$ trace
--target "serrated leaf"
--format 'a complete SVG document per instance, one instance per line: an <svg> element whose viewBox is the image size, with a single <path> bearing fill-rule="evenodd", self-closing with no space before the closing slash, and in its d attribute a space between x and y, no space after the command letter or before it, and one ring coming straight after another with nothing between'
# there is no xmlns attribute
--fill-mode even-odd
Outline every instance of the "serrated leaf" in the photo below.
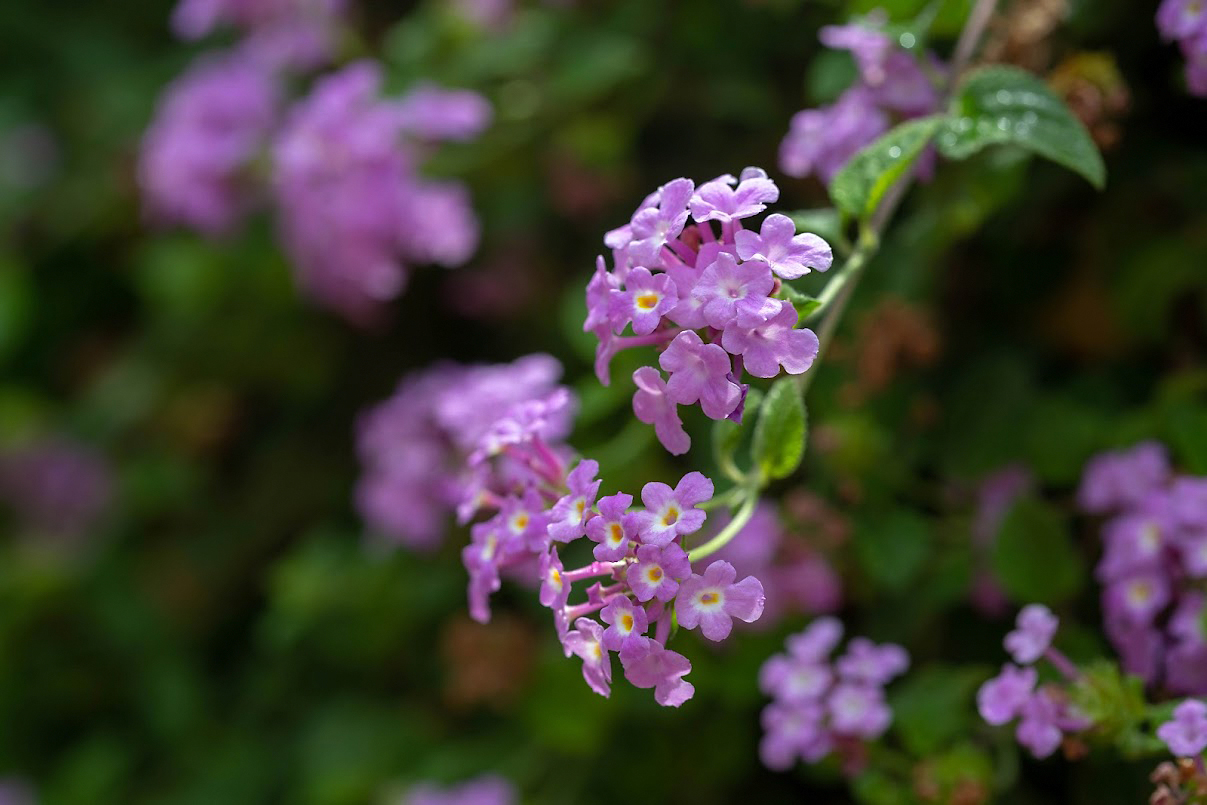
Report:
<svg viewBox="0 0 1207 805"><path fill-rule="evenodd" d="M1085 576L1082 558L1076 550L1066 523L1059 513L1050 506L1034 499L1022 499L1013 506L1002 525L992 555L992 568L995 576L1012 600L1019 604L1034 602L1052 604L1070 599L1080 590Z"/></svg>
<svg viewBox="0 0 1207 805"><path fill-rule="evenodd" d="M1105 184L1105 168L1100 154L1089 133L1064 102L1052 92L1042 80L1027 72L1014 67L992 66L973 71L962 83L951 103L949 114L937 136L938 150L950 159L964 159L992 144L1014 144L1045 157L1080 174L1099 190Z"/></svg>
<svg viewBox="0 0 1207 805"><path fill-rule="evenodd" d="M832 199L840 211L859 219L865 219L873 213L890 187L906 173L938 130L944 118L939 115L903 122L854 155L832 180L829 190Z"/></svg>
<svg viewBox="0 0 1207 805"><path fill-rule="evenodd" d="M752 458L762 477L766 479L780 479L788 476L798 467L803 456L806 437L806 418L804 406L799 390L792 378L782 378L771 387L762 405L754 433L752 448Z"/></svg>

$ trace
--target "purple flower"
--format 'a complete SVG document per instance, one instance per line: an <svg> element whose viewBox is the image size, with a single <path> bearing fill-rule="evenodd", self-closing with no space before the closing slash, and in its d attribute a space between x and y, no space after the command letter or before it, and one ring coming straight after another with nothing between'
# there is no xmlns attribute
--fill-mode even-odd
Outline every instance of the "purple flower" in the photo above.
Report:
<svg viewBox="0 0 1207 805"><path fill-rule="evenodd" d="M269 134L277 115L279 89L271 73L255 62L237 55L202 59L168 86L142 141L137 175L150 216L157 221L182 224L212 237L230 233L252 208L260 195L251 177L251 164L259 151L267 146Z"/></svg>
<svg viewBox="0 0 1207 805"><path fill-rule="evenodd" d="M661 548L654 545L643 545L638 548L636 554L636 563L630 565L626 573L626 581L639 601L645 602L655 598L660 601L668 602L674 598L679 588L679 580L685 579L691 575L690 564L686 552L677 543L673 542Z"/></svg>
<svg viewBox="0 0 1207 805"><path fill-rule="evenodd" d="M781 169L790 176L802 178L816 173L826 184L861 149L875 140L889 129L890 123L888 116L878 105L875 93L865 86L857 85L843 93L833 106L800 111L791 119L789 131L780 146L779 161Z"/></svg>
<svg viewBox="0 0 1207 805"><path fill-rule="evenodd" d="M1170 487L1166 504L1170 512L1170 516L1179 527L1190 529L1207 529L1207 477L1179 477L1174 480Z"/></svg>
<svg viewBox="0 0 1207 805"><path fill-rule="evenodd" d="M624 595L617 595L610 600L600 613L600 618L610 626L603 632L602 644L606 649L619 652L622 658L639 654L645 646L644 634L648 626L647 615L643 608L636 606Z"/></svg>
<svg viewBox="0 0 1207 805"><path fill-rule="evenodd" d="M539 600L542 605L556 610L565 607L570 590L569 586L565 583L562 575L564 568L558 556L556 548L552 547L546 553L542 554L539 567L540 581Z"/></svg>
<svg viewBox="0 0 1207 805"><path fill-rule="evenodd" d="M569 631L562 636L564 648L583 660L583 677L594 692L605 697L610 697L611 669L611 659L609 653L603 648L602 641L603 627L590 618L579 618L575 623L575 629Z"/></svg>
<svg viewBox="0 0 1207 805"><path fill-rule="evenodd" d="M1135 513L1117 516L1104 526L1102 536L1105 546L1102 558L1096 569L1096 576L1103 581L1116 581L1134 573L1138 570L1160 570L1166 542L1162 534L1162 524L1152 515Z"/></svg>
<svg viewBox="0 0 1207 805"><path fill-rule="evenodd" d="M1063 739L1063 733L1059 722L1061 715L1059 702L1046 690L1041 689L1028 698L1021 708L1021 717L1016 730L1016 739L1036 757L1042 759L1052 754L1060 745Z"/></svg>
<svg viewBox="0 0 1207 805"><path fill-rule="evenodd" d="M1157 9L1156 21L1157 27L1163 38L1170 40L1184 40L1207 34L1207 8L1201 0L1164 0Z"/></svg>
<svg viewBox="0 0 1207 805"><path fill-rule="evenodd" d="M559 500L550 511L551 522L548 528L549 536L555 541L568 542L585 535L585 523L591 512L601 481L596 478L599 467L598 462L591 460L582 460L567 476L568 493Z"/></svg>
<svg viewBox="0 0 1207 805"><path fill-rule="evenodd" d="M1034 487L1035 481L1031 472L1024 465L1014 464L1005 467L986 476L980 481L977 491L977 506L972 529L973 536L978 545L987 546L993 543L1003 520L1015 502Z"/></svg>
<svg viewBox="0 0 1207 805"><path fill-rule="evenodd" d="M893 644L878 645L864 637L855 637L850 642L845 653L836 661L835 666L844 680L882 686L905 671L909 665L909 655L901 646Z"/></svg>
<svg viewBox="0 0 1207 805"><path fill-rule="evenodd" d="M712 498L714 487L712 481L699 472L690 472L683 476L673 491L667 484L659 482L649 482L642 489L641 497L646 510L639 514L639 533L642 543L664 547L678 536L694 533L703 525L707 513L694 507Z"/></svg>
<svg viewBox="0 0 1207 805"><path fill-rule="evenodd" d="M37 799L35 792L31 785L24 780L13 777L0 778L0 805L36 805Z"/></svg>
<svg viewBox="0 0 1207 805"><path fill-rule="evenodd" d="M759 673L759 688L766 694L783 702L792 703L819 700L834 680L834 674L828 664L814 661L804 661L787 655L777 654L769 658L762 666Z"/></svg>
<svg viewBox="0 0 1207 805"><path fill-rule="evenodd" d="M632 241L628 246L628 255L640 265L651 266L658 265L662 247L680 235L688 218L687 205L694 192L694 182L680 177L664 185L658 190L658 206L643 206L633 217L631 224Z"/></svg>
<svg viewBox="0 0 1207 805"><path fill-rule="evenodd" d="M402 130L417 138L430 141L447 140L469 140L479 135L490 123L492 112L490 104L478 93L465 90L448 90L429 84L421 84L414 87L398 101L396 109Z"/></svg>
<svg viewBox="0 0 1207 805"><path fill-rule="evenodd" d="M773 272L784 279L796 279L813 270L824 271L831 266L833 259L831 247L821 238L811 233L795 234L795 223L785 215L773 214L765 217L759 234L749 230L737 231L734 236L738 254L743 260L760 262L770 267Z"/></svg>
<svg viewBox="0 0 1207 805"><path fill-rule="evenodd" d="M667 389L658 370L644 365L633 373L633 379L637 389L633 398L633 408L635 416L644 423L654 425L657 438L671 454L680 455L688 451L691 444L690 438L685 431L677 410L677 405L667 396Z"/></svg>
<svg viewBox="0 0 1207 805"><path fill-rule="evenodd" d="M828 697L827 704L831 727L835 732L867 739L873 739L882 735L891 722L892 714L885 701L883 691L878 685L857 683L840 683L833 688Z"/></svg>
<svg viewBox="0 0 1207 805"><path fill-rule="evenodd" d="M700 187L690 199L689 205L693 219L701 223L712 220L726 223L756 215L763 211L768 203L775 202L779 196L779 189L760 168L745 168L739 182L727 175L706 183Z"/></svg>
<svg viewBox="0 0 1207 805"><path fill-rule="evenodd" d="M1078 494L1078 502L1083 509L1092 513L1104 513L1138 504L1153 490L1165 484L1170 474L1168 458L1164 447L1157 442L1142 442L1130 449L1102 453L1091 459L1085 468Z"/></svg>
<svg viewBox="0 0 1207 805"><path fill-rule="evenodd" d="M693 696L695 686L681 678L691 671L691 664L685 657L660 645L654 641L647 639L645 652L629 657L621 656L626 678L637 688L654 688L655 701L662 706L678 707Z"/></svg>
<svg viewBox="0 0 1207 805"><path fill-rule="evenodd" d="M519 801L514 786L504 778L494 775L485 775L444 789L430 783L422 783L412 787L405 794L399 805L515 805Z"/></svg>
<svg viewBox="0 0 1207 805"><path fill-rule="evenodd" d="M1207 747L1207 705L1196 699L1187 699L1179 704L1174 710L1172 719L1158 727L1157 736L1166 743L1172 753L1179 757L1198 757Z"/></svg>
<svg viewBox="0 0 1207 805"><path fill-rule="evenodd" d="M638 267L630 271L625 280L625 290L611 290L609 299L611 321L615 330L620 332L625 324L631 322L635 335L649 335L657 328L662 316L674 308L678 302L677 289L668 274L653 275L645 267Z"/></svg>
<svg viewBox="0 0 1207 805"><path fill-rule="evenodd" d="M887 77L886 63L889 56L894 50L893 40L881 29L887 21L882 14L877 16L870 16L860 23L841 26L826 26L819 31L819 39L827 48L850 51L858 66L863 80L868 84L875 85L882 83Z"/></svg>
<svg viewBox="0 0 1207 805"><path fill-rule="evenodd" d="M757 377L769 378L779 375L781 365L787 374L800 374L809 369L819 350L819 340L815 333L808 329L794 329L799 317L795 309L789 302L778 302L780 310L764 322L752 327L738 326L727 328L722 335L722 344L729 353L742 355L745 369Z"/></svg>
<svg viewBox="0 0 1207 805"><path fill-rule="evenodd" d="M1105 612L1108 620L1115 619L1134 624L1150 624L1171 599L1171 592L1168 579L1160 572L1138 572L1132 576L1113 582L1106 587L1103 594Z"/></svg>
<svg viewBox="0 0 1207 805"><path fill-rule="evenodd" d="M700 402L705 414L714 419L723 419L733 411L741 398L741 389L729 377L733 369L730 356L718 344L705 344L697 333L687 330L679 333L659 358L659 366L669 374L666 386L668 398L677 404L688 405Z"/></svg>
<svg viewBox="0 0 1207 805"><path fill-rule="evenodd" d="M719 560L710 564L703 575L694 574L680 585L676 602L676 613L680 627L691 629L699 627L706 638L716 641L725 640L732 628L732 617L749 623L757 620L762 613L764 602L763 586L756 577L748 576L735 584L736 570L727 562Z"/></svg>
<svg viewBox="0 0 1207 805"><path fill-rule="evenodd" d="M1038 604L1030 604L1023 608L1017 616L1016 629L1007 634L1003 644L1016 663L1023 665L1031 664L1041 657L1048 648L1057 630L1059 622L1056 616L1045 606Z"/></svg>
<svg viewBox="0 0 1207 805"><path fill-rule="evenodd" d="M977 695L977 707L982 718L991 725L997 726L1007 723L1018 715L1034 690L1038 677L1037 671L1031 667L1021 668L1005 663L999 675L986 681L979 689Z"/></svg>
<svg viewBox="0 0 1207 805"><path fill-rule="evenodd" d="M841 640L843 628L840 622L834 617L826 616L815 619L803 632L787 637L786 644L791 657L806 662L820 662L826 659Z"/></svg>
<svg viewBox="0 0 1207 805"><path fill-rule="evenodd" d="M778 301L768 297L774 286L773 274L765 263L753 262L738 263L729 252L720 252L713 263L704 269L691 295L702 304L701 312L706 322L716 329L729 328L735 321L749 327L766 321L777 312Z"/></svg>
<svg viewBox="0 0 1207 805"><path fill-rule="evenodd" d="M465 190L458 185L425 181L417 175L417 154L402 138L408 120L398 113L397 102L378 100L381 70L371 62L358 62L317 80L309 96L294 106L275 145L273 188L280 211L282 236L297 268L302 289L311 297L357 323L371 322L385 302L399 295L406 281L405 261L437 262L452 266L461 262L475 249L478 233Z"/></svg>
<svg viewBox="0 0 1207 805"><path fill-rule="evenodd" d="M638 525L636 514L626 512L633 501L633 496L621 493L600 498L598 504L599 514L589 520L586 525L586 531L588 538L597 543L594 549L594 557L600 561L617 561L624 558L628 553L631 542L636 536Z"/></svg>
<svg viewBox="0 0 1207 805"><path fill-rule="evenodd" d="M759 751L760 759L769 769L783 771L792 767L798 757L812 763L821 759L831 752L833 743L830 735L823 725L825 712L819 703L810 703L795 705L772 703L762 711L761 722L765 733L760 743Z"/></svg>

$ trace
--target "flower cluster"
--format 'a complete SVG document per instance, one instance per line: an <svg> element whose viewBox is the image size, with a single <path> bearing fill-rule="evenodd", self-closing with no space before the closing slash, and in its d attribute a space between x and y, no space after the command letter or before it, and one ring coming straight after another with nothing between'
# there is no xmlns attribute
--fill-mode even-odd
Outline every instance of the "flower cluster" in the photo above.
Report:
<svg viewBox="0 0 1207 805"><path fill-rule="evenodd" d="M243 49L264 63L276 66L311 67L327 62L332 56L338 36L338 25L345 12L345 0L182 0L174 10L171 22L175 34L184 40L198 40L221 28L236 28L246 35Z"/></svg>
<svg viewBox="0 0 1207 805"><path fill-rule="evenodd" d="M788 530L771 503L760 502L747 523L714 557L731 563L741 575L754 575L764 584L766 602L762 618L758 621L759 627L770 627L784 617L798 613L814 615L836 611L841 606L843 590L841 578L824 555L813 546ZM730 521L726 514L712 518L713 531L718 531Z"/></svg>
<svg viewBox="0 0 1207 805"><path fill-rule="evenodd" d="M853 155L887 131L895 118L899 120L924 116L936 111L939 97L934 81L919 65L915 57L905 49L913 41L907 33L898 40L883 29L887 20L883 13L876 13L848 26L828 26L821 30L820 39L828 48L850 51L859 70L860 80L848 89L830 106L803 110L792 118L789 132L780 146L780 168L789 175L800 178L815 174L828 183ZM931 73L937 76L943 71L932 55L928 59Z"/></svg>
<svg viewBox="0 0 1207 805"><path fill-rule="evenodd" d="M397 805L514 805L518 800L518 795L513 785L506 779L497 775L488 774L451 786L443 787L430 783L420 783L408 789L399 801Z"/></svg>
<svg viewBox="0 0 1207 805"><path fill-rule="evenodd" d="M1159 684L1179 695L1207 695L1207 633L1202 625L1206 600L1201 583L1207 576L1207 478L1174 475L1163 446L1147 441L1130 449L1100 454L1086 465L1078 495L1079 505L1087 512L1110 516L1101 529L1104 549L1095 574L1103 586L1102 599L1106 631L1128 672L1138 675L1151 685Z"/></svg>
<svg viewBox="0 0 1207 805"><path fill-rule="evenodd" d="M201 59L169 86L143 138L138 177L152 216L159 220L180 223L213 237L231 232L257 199L257 185L250 166L265 144L276 121L279 98L278 85L272 74L257 62L237 53Z"/></svg>
<svg viewBox="0 0 1207 805"><path fill-rule="evenodd" d="M583 329L599 337L595 369L601 382L607 385L610 360L621 349L655 344L661 351L657 362L668 378L651 365L634 371L634 411L639 420L653 425L660 442L674 455L686 452L690 446L677 406L698 404L709 418L740 420L747 387L742 381L744 371L761 378L805 372L818 351L818 339L810 329L797 329L798 313L791 303L776 297L782 282L831 266L832 250L821 238L809 233L797 234L792 219L778 213L765 217L758 231L743 228L743 220L761 213L780 196L778 188L760 168L746 168L738 179L728 174L697 187L687 178L674 179L646 198L628 223L604 237L615 258L610 272L602 255L586 291L588 313ZM630 326L633 336L621 335Z"/></svg>
<svg viewBox="0 0 1207 805"><path fill-rule="evenodd" d="M310 94L291 111L274 146L273 194L279 208L282 238L295 263L303 289L316 300L356 322L369 322L383 303L399 295L407 279L404 260L453 266L463 264L477 247L478 227L465 187L459 183L431 181L419 177L420 150L406 146L405 140L465 139L476 135L489 120L489 106L474 93L446 92L425 86L396 101L378 99L382 76L376 64L359 61L319 80Z"/></svg>
<svg viewBox="0 0 1207 805"><path fill-rule="evenodd" d="M892 644L876 644L862 636L850 639L846 652L833 661L829 658L842 637L842 626L835 618L825 617L815 620L807 629L786 639L787 653L770 656L760 671L759 685L774 700L762 712L764 735L760 745L760 758L769 769L788 770L798 759L814 764L834 751L854 759L863 743L880 737L891 723L892 713L884 697L884 685L908 669L909 657L902 647Z"/></svg>
<svg viewBox="0 0 1207 805"><path fill-rule="evenodd" d="M977 692L977 705L982 718L991 725L1001 726L1017 718L1016 739L1037 758L1048 757L1062 744L1066 732L1077 732L1087 729L1092 724L1071 706L1065 689L1055 684L1047 684L1037 687L1039 675L1034 663L1041 658L1047 659L1070 683L1078 678L1079 672L1065 656L1051 645L1059 624L1055 615L1043 605L1031 604L1021 610L1016 621L1016 629L1007 634L1003 644L1016 664L1006 663L1000 674L986 681Z"/></svg>
<svg viewBox="0 0 1207 805"><path fill-rule="evenodd" d="M1207 98L1207 6L1200 0L1163 0L1157 11L1156 22L1162 37L1168 40L1178 42L1186 61L1185 75L1188 89L1192 94Z"/></svg>
<svg viewBox="0 0 1207 805"><path fill-rule="evenodd" d="M1173 754L1180 757L1198 757L1207 747L1207 704L1197 699L1186 699L1175 707L1171 719L1158 727L1157 735L1168 747Z"/></svg>
<svg viewBox="0 0 1207 805"><path fill-rule="evenodd" d="M143 139L138 174L150 216L157 221L184 225L211 236L229 234L264 195L270 195L278 207L281 237L294 262L301 288L317 302L362 325L372 321L384 303L401 293L407 277L406 263L432 263L450 267L465 263L478 244L478 225L462 183L424 179L420 171L429 148L437 142L472 139L486 127L492 115L489 104L474 92L444 90L422 83L400 98L380 99L381 70L372 62L354 63L319 78L310 91L286 116L278 113L290 70L321 65L344 0L182 0L174 23L183 36L198 37L223 24L247 31L249 36L228 54L204 56L167 90Z"/></svg>
<svg viewBox="0 0 1207 805"><path fill-rule="evenodd" d="M553 451L562 451L560 443L570 430L574 401L568 390L556 384L562 369L556 360L546 355L530 355L507 365L469 366L443 364L404 378L392 396L361 415L357 424L357 446L364 468L355 493L359 511L378 537L419 550L432 550L440 544L449 514L455 509L465 523L483 502L499 499L500 493L532 473L525 463L507 453L505 430L526 416L536 436ZM482 463L467 471L469 455L496 447L502 451L490 467Z"/></svg>

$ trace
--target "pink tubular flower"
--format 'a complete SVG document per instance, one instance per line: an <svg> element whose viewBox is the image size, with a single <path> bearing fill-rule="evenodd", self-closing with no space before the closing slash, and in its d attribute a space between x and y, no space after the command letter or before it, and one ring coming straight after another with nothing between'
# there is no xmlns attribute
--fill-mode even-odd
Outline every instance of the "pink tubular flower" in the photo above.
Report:
<svg viewBox="0 0 1207 805"><path fill-rule="evenodd" d="M597 544L594 549L595 559L602 561L618 561L628 554L631 542L635 539L638 526L636 514L626 511L633 501L632 495L619 493L601 498L598 502L598 515L588 520L586 527L587 537Z"/></svg>
<svg viewBox="0 0 1207 805"><path fill-rule="evenodd" d="M655 699L660 705L678 707L694 695L694 686L682 678L691 671L691 663L681 655L647 639L645 650L631 655L629 659L621 656L626 678L637 688L654 688Z"/></svg>
<svg viewBox="0 0 1207 805"><path fill-rule="evenodd" d="M724 176L704 184L691 197L689 205L693 219L700 223L713 220L725 223L756 215L764 210L767 203L778 201L779 189L760 168L746 168L742 173L739 181L730 176Z"/></svg>
<svg viewBox="0 0 1207 805"><path fill-rule="evenodd" d="M731 631L733 617L749 623L758 619L764 607L763 585L752 575L735 584L736 570L727 562L719 560L711 563L702 576L694 574L680 585L676 602L676 612L680 626L689 629L699 627L706 638L716 641L724 640Z"/></svg>
<svg viewBox="0 0 1207 805"><path fill-rule="evenodd" d="M647 616L644 609L633 604L626 596L618 595L611 599L600 613L601 620L609 625L602 635L602 644L606 649L620 652L622 657L631 656L641 653L645 646L644 634L648 626Z"/></svg>
<svg viewBox="0 0 1207 805"><path fill-rule="evenodd" d="M995 726L999 726L1010 721L1020 713L1024 705L1029 699L1038 679L1038 672L1032 667L1022 668L1006 664L999 675L986 681L977 692L978 711L986 722Z"/></svg>
<svg viewBox="0 0 1207 805"><path fill-rule="evenodd" d="M631 225L632 240L628 247L629 254L640 265L658 265L661 248L681 234L688 217L687 205L694 192L694 182L680 177L659 188L657 206L644 207L634 215Z"/></svg>
<svg viewBox="0 0 1207 805"><path fill-rule="evenodd" d="M1174 710L1172 719L1160 725L1157 730L1157 735L1168 747L1173 754L1179 757L1198 757L1207 747L1207 704L1197 699L1187 699L1179 704Z"/></svg>
<svg viewBox="0 0 1207 805"><path fill-rule="evenodd" d="M667 394L667 388L658 371L652 367L645 366L638 369L633 373L633 379L637 389L633 398L633 408L635 416L644 423L654 425L657 437L664 447L673 454L678 455L685 453L690 449L691 441L684 429L675 404Z"/></svg>
<svg viewBox="0 0 1207 805"><path fill-rule="evenodd" d="M629 272L624 282L624 290L611 290L609 301L610 316L614 329L619 333L627 323L632 323L633 332L638 335L649 335L657 328L663 316L675 308L678 301L677 289L668 274L654 275L645 267L636 267Z"/></svg>
<svg viewBox="0 0 1207 805"><path fill-rule="evenodd" d="M891 722L892 714L886 703L881 688L877 685L842 683L835 686L828 696L828 709L832 728L837 732L867 739L878 737L886 730Z"/></svg>
<svg viewBox="0 0 1207 805"><path fill-rule="evenodd" d="M720 345L705 344L696 332L688 330L679 333L659 358L659 364L669 375L666 387L668 397L677 404L690 405L699 401L706 415L717 420L723 419L733 412L741 397L741 388L729 378L733 369L730 357Z"/></svg>
<svg viewBox="0 0 1207 805"><path fill-rule="evenodd" d="M611 669L611 657L601 644L603 629L597 622L588 618L579 618L575 623L575 629L568 632L561 638L565 649L583 660L583 677L594 692L605 697L610 697Z"/></svg>
<svg viewBox="0 0 1207 805"><path fill-rule="evenodd" d="M1030 604L1022 609L1017 617L1015 630L1007 634L1004 640L1005 647L1017 664L1026 665L1034 662L1041 657L1050 645L1058 627L1059 621L1047 607L1039 604Z"/></svg>
<svg viewBox="0 0 1207 805"><path fill-rule="evenodd" d="M747 327L740 324L726 329L722 336L722 344L726 350L734 354L742 355L745 369L755 376L769 378L778 375L781 367L789 374L800 374L809 369L820 348L818 337L811 329L794 329L799 317L795 308L789 302L778 302L779 310L765 321Z"/></svg>
<svg viewBox="0 0 1207 805"><path fill-rule="evenodd" d="M542 555L539 571L540 577L539 601L542 605L556 610L563 608L566 604L569 593L569 588L564 581L563 577L564 567L558 556L556 549L551 547L548 552Z"/></svg>
<svg viewBox="0 0 1207 805"><path fill-rule="evenodd" d="M831 247L819 237L810 233L795 234L795 223L785 215L773 214L765 217L759 234L749 230L736 231L734 238L740 259L764 263L777 275L785 279L796 279L813 270L826 271L834 261Z"/></svg>
<svg viewBox="0 0 1207 805"><path fill-rule="evenodd" d="M567 476L568 493L556 503L550 512L551 521L548 527L548 534L554 541L568 542L585 535L585 524L592 508L601 482L596 478L599 468L598 462L591 460L583 460Z"/></svg>
<svg viewBox="0 0 1207 805"><path fill-rule="evenodd" d="M878 645L864 637L856 637L851 639L845 654L838 658L835 665L840 676L846 680L867 683L881 686L907 670L909 663L908 653L901 646L893 644Z"/></svg>
<svg viewBox="0 0 1207 805"><path fill-rule="evenodd" d="M690 564L686 553L677 543L673 542L662 548L652 545L643 545L636 550L636 563L629 566L626 575L626 580L639 601L645 602L655 598L660 601L668 602L674 599L679 587L679 581L690 576Z"/></svg>
<svg viewBox="0 0 1207 805"><path fill-rule="evenodd" d="M650 482L643 487L641 497L646 510L639 514L639 535L643 544L664 547L677 537L693 533L702 526L706 518L706 512L695 507L712 498L714 490L712 481L699 472L690 472L683 476L673 490L666 484L659 482Z"/></svg>
<svg viewBox="0 0 1207 805"><path fill-rule="evenodd" d="M767 320L779 309L776 301L767 297L774 287L774 279L767 265L757 262L738 263L729 252L721 252L713 263L705 267L692 293L693 297L704 303L701 309L705 321L712 327L724 330L736 322L752 326Z"/></svg>

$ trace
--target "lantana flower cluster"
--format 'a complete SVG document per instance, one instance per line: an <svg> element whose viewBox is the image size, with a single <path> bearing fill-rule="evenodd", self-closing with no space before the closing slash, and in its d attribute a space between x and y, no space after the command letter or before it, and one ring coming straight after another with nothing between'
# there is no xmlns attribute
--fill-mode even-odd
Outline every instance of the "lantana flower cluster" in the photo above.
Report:
<svg viewBox="0 0 1207 805"><path fill-rule="evenodd" d="M611 271L601 255L586 292L588 314L583 329L599 337L595 367L601 383L608 384L610 359L621 349L653 345L659 349L658 368L645 365L634 372L634 411L639 420L653 425L660 441L672 454L686 453L691 443L678 412L678 406L698 404L709 418L740 420L747 388L742 373L762 378L806 372L818 352L818 338L811 330L797 328L799 313L789 301L775 297L783 280L796 279L813 270L827 270L833 261L830 246L817 235L796 232L794 221L781 214L768 214L757 230L745 228L743 221L759 214L779 198L779 189L760 168L747 168L737 178L727 174L697 187L685 177L668 182L644 200L629 223L607 234L604 242L614 253Z"/></svg>
<svg viewBox="0 0 1207 805"><path fill-rule="evenodd" d="M799 111L791 120L789 132L781 143L779 155L780 168L788 175L800 178L815 174L828 184L853 155L888 131L894 123L931 114L938 108L939 98L936 83L945 70L933 54L926 54L926 69L919 65L917 58L904 47L913 35L903 34L899 39L884 30L888 18L881 11L849 25L823 27L820 33L821 42L830 49L850 51L858 68L860 79L829 106Z"/></svg>
<svg viewBox="0 0 1207 805"><path fill-rule="evenodd" d="M357 446L364 469L356 489L356 505L375 537L416 550L432 550L440 546L454 510L462 523L467 522L484 502L498 499L501 492L532 474L526 463L504 449L489 465L481 462L469 469L470 454L499 446L506 439L502 431L523 417L529 418L531 433L548 450L565 455L563 440L570 430L576 400L558 381L562 370L555 358L539 354L523 357L510 364L466 366L444 363L405 377L391 397L363 413L357 423Z"/></svg>
<svg viewBox="0 0 1207 805"><path fill-rule="evenodd" d="M424 179L420 173L427 151L436 142L473 139L491 119L490 105L476 93L418 85L400 98L380 99L381 71L373 61L353 63L320 78L292 110L282 113L283 102L299 71L325 64L339 32L344 0L255 0L182 0L173 21L180 35L194 39L218 27L236 27L247 35L231 51L205 54L167 89L143 139L138 174L150 217L158 222L184 225L212 237L227 235L268 198L279 208L281 237L294 262L301 287L313 300L360 324L371 323L383 303L397 296L405 286L408 263L463 264L477 246L478 225L462 183Z"/></svg>
<svg viewBox="0 0 1207 805"><path fill-rule="evenodd" d="M1207 577L1207 478L1173 474L1165 448L1156 442L1146 442L1129 449L1099 454L1086 465L1077 499L1083 511L1108 516L1102 527L1103 553L1095 572L1103 586L1102 601L1106 632L1120 656L1124 669L1143 678L1146 683L1182 695L1207 695L1207 634L1204 629L1204 581Z"/></svg>
<svg viewBox="0 0 1207 805"><path fill-rule="evenodd" d="M1157 27L1164 39L1178 43L1186 61L1185 74L1188 91L1197 96L1207 97L1207 5L1200 0L1164 0L1158 8L1156 17Z"/></svg>
<svg viewBox="0 0 1207 805"><path fill-rule="evenodd" d="M787 653L772 655L760 669L759 687L774 700L762 712L764 735L760 745L760 758L769 769L786 770L800 760L812 765L835 751L851 762L858 762L863 744L881 737L891 724L893 714L885 699L884 686L907 669L910 661L906 649L894 644L877 644L860 636L850 640L844 653L833 661L831 655L844 634L841 623L831 616L814 620L805 630L786 639Z"/></svg>
<svg viewBox="0 0 1207 805"><path fill-rule="evenodd" d="M1015 629L1005 636L1004 645L1016 664L1006 663L1000 673L983 684L977 693L977 707L983 719L991 725L1000 726L1017 719L1016 740L1038 758L1048 757L1061 745L1067 733L1076 733L1089 728L1093 724L1070 703L1067 686L1054 683L1039 684L1039 672L1034 663L1045 658L1069 683L1077 681L1080 672L1064 654L1051 645L1059 625L1059 619L1045 606L1031 603L1018 613Z"/></svg>

